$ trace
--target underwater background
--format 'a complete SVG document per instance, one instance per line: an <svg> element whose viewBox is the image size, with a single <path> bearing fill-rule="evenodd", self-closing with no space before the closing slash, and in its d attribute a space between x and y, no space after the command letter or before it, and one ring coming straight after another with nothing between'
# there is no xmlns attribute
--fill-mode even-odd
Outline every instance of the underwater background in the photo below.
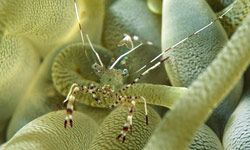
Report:
<svg viewBox="0 0 250 150"><path fill-rule="evenodd" d="M250 150L250 71L249 67L250 59L250 0L97 0L0 0L0 138L0 149L8 150L17 149L103 149L160 150L164 149L173 150L191 149L196 150ZM93 84L97 86L106 86L109 82L116 90L137 81L120 94L127 97L132 96L144 97L147 103L148 126L145 122L145 104L141 101L136 102L132 128L127 132L124 142L117 137L125 131L124 125L128 118L131 103L120 101L116 108L108 108L115 102L113 97L101 98L102 104L97 104L92 94L78 93L74 104L73 121L73 127L64 128L64 122L67 104L62 102L67 98L72 84L76 83L81 86ZM108 76L109 81L99 76L92 66L99 61L93 49L100 55L105 70L113 64L115 60L140 43L144 43L125 57L113 67L114 72L128 70L128 75L120 80L115 80L117 76ZM165 54L160 58L150 61L161 53ZM153 68L156 63L161 63L158 68ZM88 35L93 47L87 39L85 35ZM80 19L77 21L76 8ZM84 35L84 41L82 41L81 30ZM141 69L146 64L146 68Z"/></svg>

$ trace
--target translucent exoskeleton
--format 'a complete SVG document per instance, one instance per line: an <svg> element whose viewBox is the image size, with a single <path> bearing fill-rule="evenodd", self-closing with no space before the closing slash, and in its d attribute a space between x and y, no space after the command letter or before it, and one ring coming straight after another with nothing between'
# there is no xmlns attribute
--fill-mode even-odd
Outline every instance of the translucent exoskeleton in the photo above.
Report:
<svg viewBox="0 0 250 150"><path fill-rule="evenodd" d="M119 105L124 105L129 107L128 112L127 119L124 124L120 133L117 137L118 140L125 141L127 132L132 130L133 121L132 121L136 106L136 103L140 102L144 103L145 115L145 123L148 124L147 103L145 98L141 95L131 95L125 94L125 91L139 81L142 77L162 64L166 60L170 57L166 54L169 50L173 49L187 40L191 37L198 34L210 26L215 22L223 17L226 13L232 9L232 7L203 27L192 33L172 46L168 48L158 55L147 64L141 67L137 72L142 72L138 77L134 79L132 83L124 85L124 80L128 75L128 69L119 70L121 69L115 69L115 65L122 59L127 55L135 50L139 47L145 43L139 42L140 43L134 46L134 41L138 41L138 37L136 36L131 37L130 35L124 33L124 37L117 46L125 46L130 50L119 57L114 61L112 65L105 67L99 55L95 50L87 34L86 38L92 50L95 54L98 60L98 63L95 63L91 66L95 73L99 78L101 84L91 83L87 85L80 85L77 83L72 84L66 98L63 102L67 104L65 121L64 122L64 127L66 128L69 122L70 127L73 127L73 116L74 105L77 100L76 95L81 93L84 94L90 94L95 101L99 104L102 103L103 100L108 99L112 100L112 103L107 107L113 108ZM84 36L80 22L76 1L74 0L74 4L82 41L84 47ZM151 46L152 42L145 42Z"/></svg>
<svg viewBox="0 0 250 150"><path fill-rule="evenodd" d="M141 43L134 47L132 39L129 35L125 34L123 40L119 43L121 46L124 45L131 48L128 52L118 57L116 61L108 68L104 66L101 60L99 59L100 64L96 63L92 65L92 67L95 73L100 79L100 85L92 83L88 85L79 85L76 83L72 84L69 93L64 101L67 105L66 115L64 125L66 129L68 122L71 127L73 126L73 119L72 115L74 108L74 104L76 100L76 94L81 93L87 94L91 94L93 99L99 104L105 99L110 99L114 102L108 106L111 108L115 107L120 104L128 106L129 110L128 111L127 121L124 124L121 132L116 139L122 140L124 143L127 132L132 129L132 122L133 114L135 110L135 106L138 101L144 102L145 114L145 121L148 125L147 107L146 103L146 99L142 96L138 95L128 95L124 94L124 91L139 80L139 77L132 83L124 86L124 80L128 75L128 69L119 70L121 69L115 69L115 64L117 64L122 58L142 45ZM93 51L97 54L98 58L100 58L98 54L95 50L87 34L86 37Z"/></svg>

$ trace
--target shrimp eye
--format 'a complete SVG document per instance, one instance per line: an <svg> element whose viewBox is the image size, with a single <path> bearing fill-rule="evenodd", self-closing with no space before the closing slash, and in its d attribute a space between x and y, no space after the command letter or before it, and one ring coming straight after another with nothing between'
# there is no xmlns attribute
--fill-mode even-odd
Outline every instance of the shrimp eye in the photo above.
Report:
<svg viewBox="0 0 250 150"><path fill-rule="evenodd" d="M127 69L123 69L122 74L123 76L127 76L128 74L128 70Z"/></svg>

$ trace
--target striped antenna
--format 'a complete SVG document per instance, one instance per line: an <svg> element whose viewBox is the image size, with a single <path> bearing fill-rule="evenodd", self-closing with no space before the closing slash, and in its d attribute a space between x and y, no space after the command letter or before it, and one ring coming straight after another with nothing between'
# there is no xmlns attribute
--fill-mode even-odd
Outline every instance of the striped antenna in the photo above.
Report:
<svg viewBox="0 0 250 150"><path fill-rule="evenodd" d="M136 78L134 79L132 83L128 84L121 89L120 92L123 91L124 91L136 83L144 76L147 74L152 70L153 70L159 66L166 60L170 57L165 57L167 58L162 59L154 65L149 68L142 73Z"/></svg>
<svg viewBox="0 0 250 150"><path fill-rule="evenodd" d="M109 69L113 69L116 64L124 57L132 52L144 44L142 43L140 43L140 44L130 50L117 58L115 62L113 63Z"/></svg>
<svg viewBox="0 0 250 150"><path fill-rule="evenodd" d="M207 25L192 33L180 41L176 43L170 47L166 49L161 53L151 60L148 64L143 66L136 71L136 73L140 72L142 70L152 63L154 62L163 55L167 53L170 50L175 48L179 45L186 41L190 38L193 37L193 36L198 34L213 24L217 21L223 18L233 7L233 4L234 6L237 0L231 5L231 7L227 9L224 13L218 16L208 24Z"/></svg>
<svg viewBox="0 0 250 150"><path fill-rule="evenodd" d="M76 16L78 23L80 33L83 46L84 46L84 40L82 27L80 22L80 18L78 13L78 9L77 5L76 0L74 0L74 5Z"/></svg>
<svg viewBox="0 0 250 150"><path fill-rule="evenodd" d="M142 67L137 71L135 72L138 72L142 70L148 66L163 55L164 54L166 54L169 50L173 49L191 37L199 33L207 28L212 25L212 24L220 19L221 19L232 9L235 4L237 0L236 0L228 10L227 10L222 14L218 16L213 20L210 23L189 35L185 38L178 42L172 46L168 48L154 58L146 65L145 65ZM164 58L163 58L158 62L152 66L147 69L136 78L134 79L132 83L128 84L119 91L123 91L125 90L131 86L139 81L140 79L151 71L158 67L164 62L169 59L169 56L168 56Z"/></svg>
<svg viewBox="0 0 250 150"><path fill-rule="evenodd" d="M82 27L80 21L80 17L79 16L77 4L76 0L74 0L74 5L76 16L78 22L79 28L80 33L83 46L84 48L84 42L85 44L84 39ZM93 46L87 34L86 36L88 41L90 45L92 50L95 54L101 66L103 67L103 64L98 53L97 53L93 47Z"/></svg>

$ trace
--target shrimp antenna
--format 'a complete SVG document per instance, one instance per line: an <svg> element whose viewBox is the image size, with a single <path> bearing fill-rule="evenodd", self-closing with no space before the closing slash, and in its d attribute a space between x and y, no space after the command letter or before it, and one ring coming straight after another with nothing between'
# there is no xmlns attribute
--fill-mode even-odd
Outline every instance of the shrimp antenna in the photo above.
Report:
<svg viewBox="0 0 250 150"><path fill-rule="evenodd" d="M87 33L86 35L87 39L93 52L94 52L99 62L102 67L104 66L99 55L94 48L91 41L90 40L89 36L88 35Z"/></svg>
<svg viewBox="0 0 250 150"><path fill-rule="evenodd" d="M79 12L78 14L78 9L77 5L76 0L74 0L74 5L76 16L78 23L80 33L83 46L84 46L84 40L82 27L80 21Z"/></svg>
<svg viewBox="0 0 250 150"><path fill-rule="evenodd" d="M80 33L83 46L84 48L84 42L85 44L84 39L82 27L80 21L80 17L79 16L77 4L76 0L74 0L74 5L76 17L78 22L79 28ZM93 47L93 46L88 36L89 35L85 35L87 36L87 39L90 45L92 50L95 54L101 66L103 66L103 64L98 54Z"/></svg>
<svg viewBox="0 0 250 150"><path fill-rule="evenodd" d="M235 4L237 0L236 0L233 5L229 8L222 14L218 16L208 24L205 26L194 32L190 34L186 37L180 41L176 43L170 47L169 47L166 49L161 53L151 60L148 64L143 66L135 72L137 73L144 69L145 68L150 64L152 63L160 57L165 54L170 50L173 49L187 40L197 34L198 34L213 24L217 21L223 18L233 7L234 4L235 6ZM161 60L160 62L162 62Z"/></svg>
<svg viewBox="0 0 250 150"><path fill-rule="evenodd" d="M116 64L124 57L132 52L144 44L142 43L140 43L140 44L133 48L127 52L118 57L114 63L113 63L109 69L113 69Z"/></svg>

